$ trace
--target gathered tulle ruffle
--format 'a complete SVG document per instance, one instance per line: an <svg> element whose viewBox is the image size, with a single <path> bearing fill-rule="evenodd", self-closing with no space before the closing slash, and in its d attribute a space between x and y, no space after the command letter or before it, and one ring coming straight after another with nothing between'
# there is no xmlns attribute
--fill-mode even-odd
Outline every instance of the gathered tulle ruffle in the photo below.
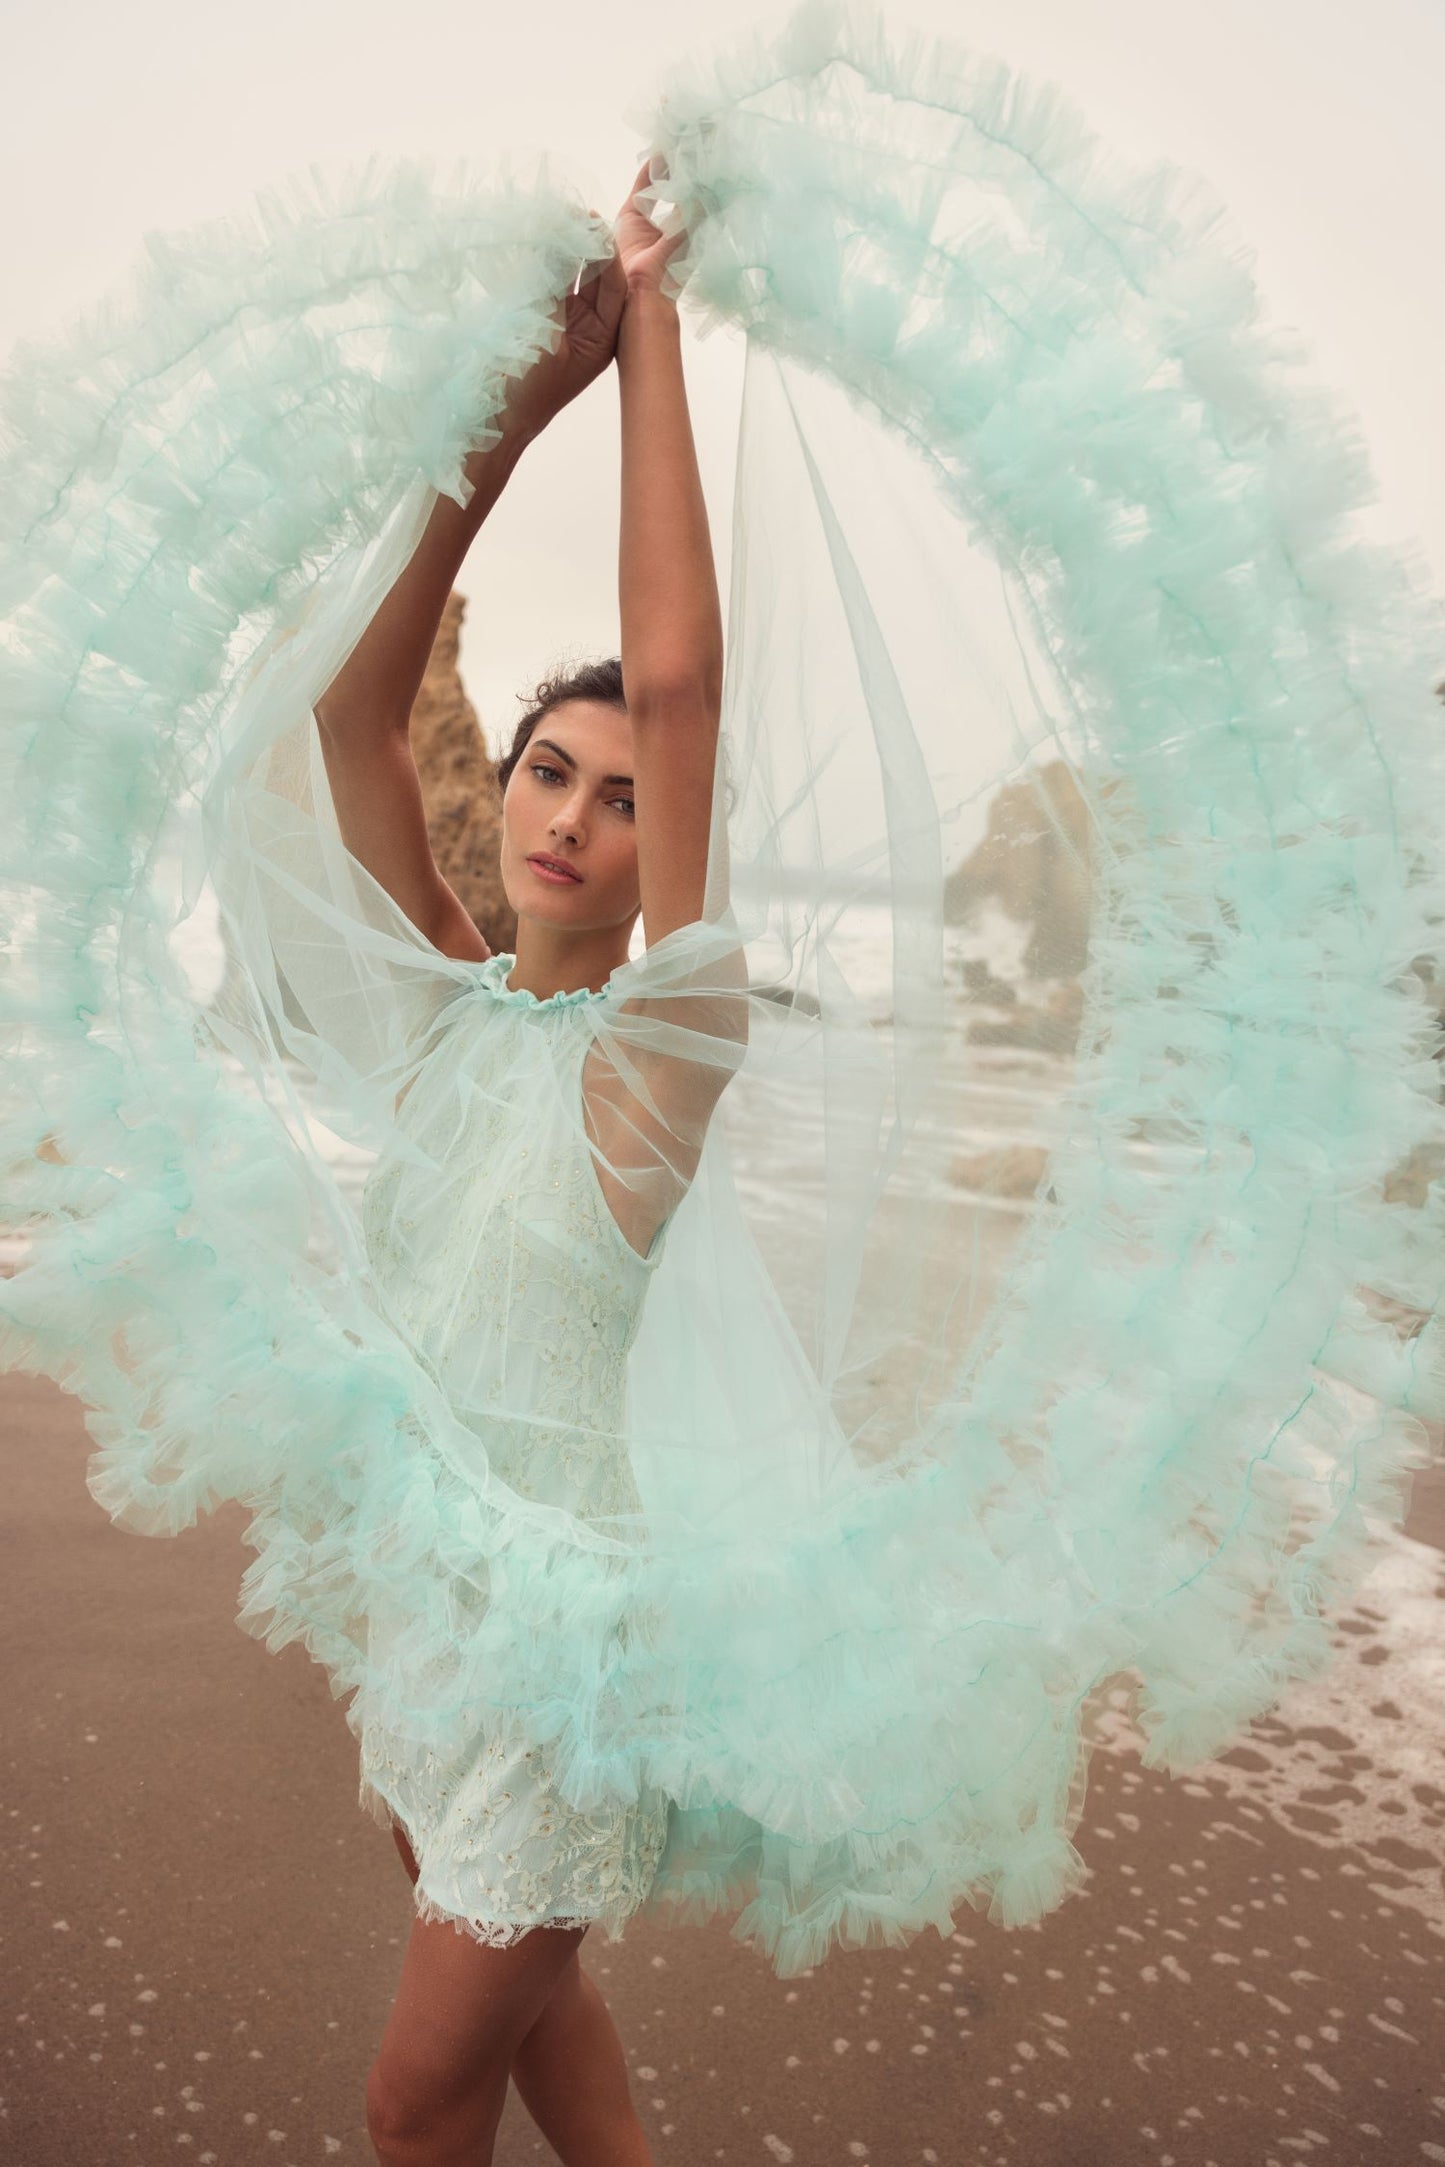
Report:
<svg viewBox="0 0 1445 2167"><path fill-rule="evenodd" d="M240 217L153 241L132 290L48 345L17 350L0 396L0 577L12 633L0 651L5 1199L29 1252L0 1290L0 1363L48 1374L86 1404L94 1498L122 1526L170 1535L227 1499L251 1509L239 1622L272 1649L299 1642L326 1670L352 1721L453 1750L482 1723L523 1719L578 1807L667 1793L675 1812L650 1906L687 1919L723 1912L788 1975L841 1946L904 1941L970 1901L1006 1928L1042 1917L1086 1878L1076 1845L1099 1686L1128 1679L1151 1765L1193 1768L1330 1656L1330 1617L1368 1571L1445 1400L1439 1031L1410 973L1443 922L1439 711L1429 692L1442 621L1407 563L1354 531L1369 476L1355 428L1293 373L1205 193L1179 174L1118 171L1066 103L942 42L898 38L861 11L816 8L675 77L643 125L690 225L678 288L702 328L732 328L791 374L798 433L771 436L760 404L737 516L762 531L766 466L805 478L869 682L858 733L879 735L896 871L922 864L909 789L929 792L826 483L826 414L806 401L816 374L916 452L958 517L1014 578L1082 736L1099 874L1080 1047L1037 1215L952 1386L874 1463L776 1493L770 1514L584 1523L491 1480L437 1376L369 1295L333 1178L290 1106L265 1096L192 991L170 945L177 906L155 869L175 841L206 859L192 797L225 816L250 693L327 593L342 642L417 542L433 491L465 496L462 468L600 232L567 192L375 164L343 187L290 183ZM343 1048L314 1102L363 1137L476 993L476 970L430 952L357 884L408 1029L359 1000L375 1057ZM702 1373L662 1353L704 1330L684 1264L731 1203L721 1139L712 1140L647 1300L639 1418ZM717 924L663 941L564 1019L625 1046L628 1002L716 962ZM770 831L749 780L778 703L744 679L729 710L745 866ZM244 847L280 888L313 846L312 811L256 796ZM798 1350L758 1343L709 1371L717 1427ZM817 1329L841 1387L859 1367L843 1314ZM872 1201L861 1175L834 1221L844 1255ZM735 599L746 632L767 623L766 564ZM735 1419L738 1465L763 1469L773 1442ZM895 1031L905 1041L917 1012L900 939ZM1130 1147L1148 1124L1177 1148L1146 1170ZM905 1344L907 1258L886 1312ZM862 1307L841 1266L821 1298ZM314 1248L318 1224L343 1245L340 1270Z"/></svg>

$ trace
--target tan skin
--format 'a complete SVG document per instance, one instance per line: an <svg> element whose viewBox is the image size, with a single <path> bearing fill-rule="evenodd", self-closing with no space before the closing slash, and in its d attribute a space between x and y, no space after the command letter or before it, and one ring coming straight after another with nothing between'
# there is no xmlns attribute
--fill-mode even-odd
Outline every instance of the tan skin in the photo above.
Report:
<svg viewBox="0 0 1445 2167"><path fill-rule="evenodd" d="M615 360L621 405L622 467L619 597L627 712L594 702L569 701L539 722L504 792L501 877L519 923L511 984L544 995L602 983L626 958L639 911L648 945L702 914L722 681L722 633L714 567L686 400L676 305L660 291L664 268L682 237L664 237L635 200L644 166L615 222L612 258L561 305L561 340L510 388L497 442L467 457L468 507L439 496L419 545L314 712L344 843L442 953L485 961L488 945L433 861L408 724L446 600L467 550L527 444ZM651 2155L630 2097L623 2048L601 1995L578 1961L585 1929L537 1928L510 1948L490 1948L449 1924L415 1920L366 2095L368 2129L382 2167L488 2167L510 2080L564 2167L651 2167ZM662 1214L655 1195L646 1208L599 1167L604 1193L627 1239L644 1252ZM660 1106L676 1135L703 1128L710 1106L669 1106L665 1091L699 1096L698 1086L655 1080ZM582 876L573 884L545 883L526 861L539 850L564 860ZM600 1141L607 1150L606 1078L596 1076ZM418 1867L401 1829L396 1844L413 1882Z"/></svg>

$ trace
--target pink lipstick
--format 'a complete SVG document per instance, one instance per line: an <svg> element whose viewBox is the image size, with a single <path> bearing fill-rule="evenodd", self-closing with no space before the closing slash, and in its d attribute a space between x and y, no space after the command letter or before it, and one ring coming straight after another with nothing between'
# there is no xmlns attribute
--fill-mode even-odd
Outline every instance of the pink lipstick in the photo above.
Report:
<svg viewBox="0 0 1445 2167"><path fill-rule="evenodd" d="M551 858L544 854L532 854L526 861L539 878L557 884L569 883L574 884L580 881L582 877L565 866L564 862Z"/></svg>

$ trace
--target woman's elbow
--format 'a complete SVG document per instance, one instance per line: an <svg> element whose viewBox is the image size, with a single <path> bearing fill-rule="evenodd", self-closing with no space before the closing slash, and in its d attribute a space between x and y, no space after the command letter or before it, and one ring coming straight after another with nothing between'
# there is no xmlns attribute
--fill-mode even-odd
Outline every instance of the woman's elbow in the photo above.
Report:
<svg viewBox="0 0 1445 2167"><path fill-rule="evenodd" d="M721 712L723 665L650 666L639 673L636 683L628 673L625 659L623 669L625 696L629 713L635 720L652 716L711 720L715 724Z"/></svg>

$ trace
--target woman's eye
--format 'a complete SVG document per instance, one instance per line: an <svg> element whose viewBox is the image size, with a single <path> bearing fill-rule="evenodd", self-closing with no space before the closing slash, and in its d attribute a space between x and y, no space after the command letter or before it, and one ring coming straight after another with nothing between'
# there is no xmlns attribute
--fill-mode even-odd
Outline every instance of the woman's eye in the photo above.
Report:
<svg viewBox="0 0 1445 2167"><path fill-rule="evenodd" d="M540 778L564 779L560 771L554 765L544 762L529 763L530 771ZM635 802L633 798L625 796L608 801L615 806L624 807L629 816L635 815Z"/></svg>

